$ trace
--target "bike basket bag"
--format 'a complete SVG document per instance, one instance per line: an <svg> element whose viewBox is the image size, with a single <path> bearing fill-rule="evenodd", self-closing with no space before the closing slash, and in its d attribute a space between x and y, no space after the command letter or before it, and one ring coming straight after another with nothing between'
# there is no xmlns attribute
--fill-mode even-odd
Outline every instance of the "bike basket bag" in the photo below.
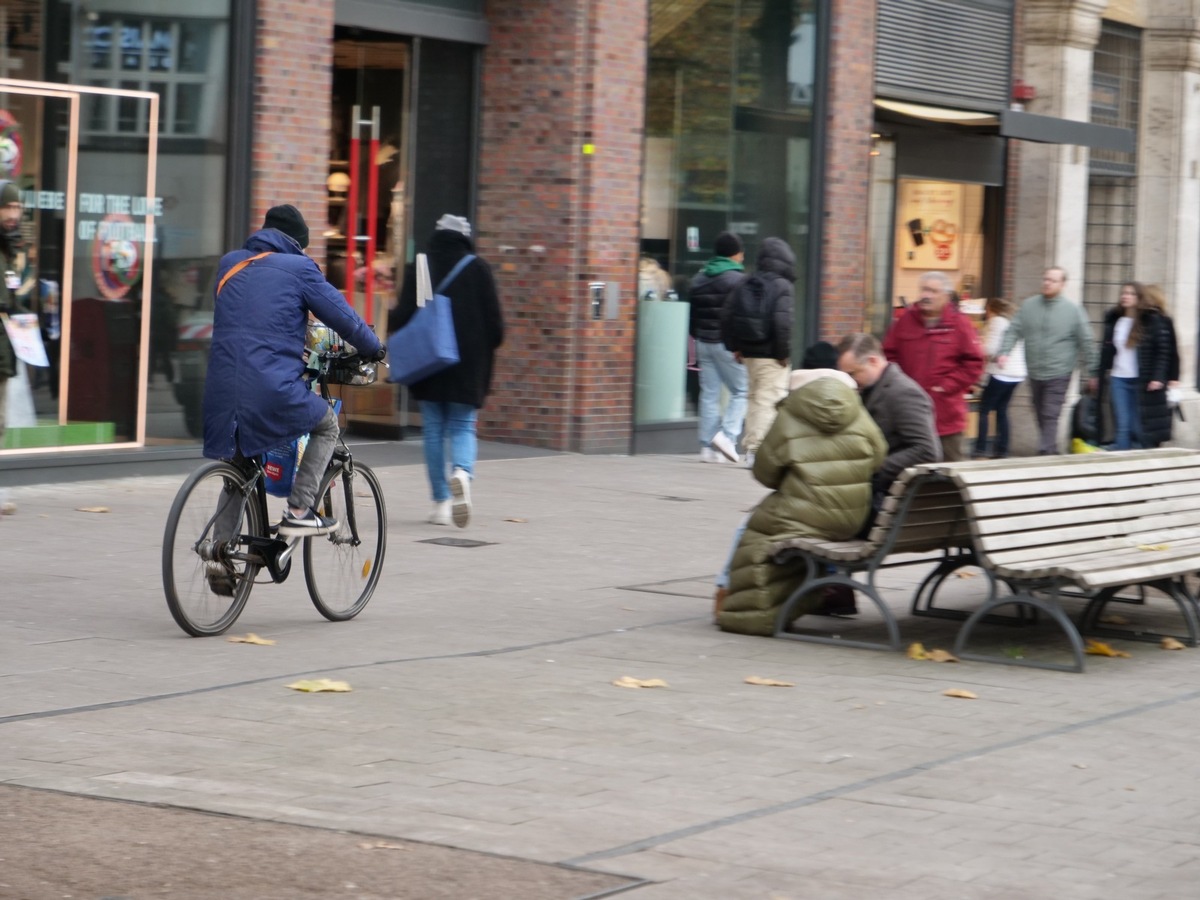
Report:
<svg viewBox="0 0 1200 900"><path fill-rule="evenodd" d="M309 436L307 434L269 450L263 455L264 485L267 492L272 495L287 498L290 494L297 470L303 457Z"/></svg>

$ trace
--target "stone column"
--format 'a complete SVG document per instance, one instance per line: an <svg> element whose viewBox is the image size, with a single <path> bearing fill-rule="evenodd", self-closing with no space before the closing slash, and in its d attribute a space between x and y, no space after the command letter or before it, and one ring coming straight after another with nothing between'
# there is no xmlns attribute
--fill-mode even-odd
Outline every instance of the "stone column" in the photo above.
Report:
<svg viewBox="0 0 1200 900"><path fill-rule="evenodd" d="M1077 146L1021 142L1018 151L1020 160L1017 193L1017 228L1013 244L1015 297L1024 297L1039 292L1042 271L1052 265L1062 266L1069 274L1066 295L1079 302L1083 276L1088 178L1088 150ZM1026 107L1030 113L1088 122L1093 51L1098 40L1102 13L1107 5L1106 0L1026 0L1024 7L1024 80L1036 88L1037 98Z"/></svg>
<svg viewBox="0 0 1200 900"><path fill-rule="evenodd" d="M1139 280L1163 286L1175 324L1181 360L1181 382L1185 387L1185 422L1175 421L1174 442L1195 446L1200 432L1200 399L1196 393L1197 300L1200 288L1200 173L1200 3L1195 0L1158 0L1150 3L1150 14L1143 44L1142 112L1139 130L1137 220L1139 225L1134 269Z"/></svg>

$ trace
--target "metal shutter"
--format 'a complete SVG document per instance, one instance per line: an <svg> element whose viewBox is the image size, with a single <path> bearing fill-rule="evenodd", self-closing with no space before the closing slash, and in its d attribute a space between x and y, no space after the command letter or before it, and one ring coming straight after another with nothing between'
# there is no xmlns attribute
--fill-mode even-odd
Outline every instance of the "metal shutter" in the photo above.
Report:
<svg viewBox="0 0 1200 900"><path fill-rule="evenodd" d="M884 98L986 111L1001 111L1009 106L1013 0L879 0L876 63L876 93Z"/></svg>

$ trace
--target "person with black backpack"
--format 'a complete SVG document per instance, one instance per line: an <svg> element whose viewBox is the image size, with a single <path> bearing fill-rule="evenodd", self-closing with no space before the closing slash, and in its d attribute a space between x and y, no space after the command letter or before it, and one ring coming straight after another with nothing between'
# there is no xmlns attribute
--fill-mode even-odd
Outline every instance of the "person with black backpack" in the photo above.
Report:
<svg viewBox="0 0 1200 900"><path fill-rule="evenodd" d="M794 302L795 256L788 244L779 237L767 237L757 255L755 271L739 283L728 296L722 309L721 332L723 343L746 367L748 375L748 403L744 433L744 446L747 466L752 466L755 454L774 419L776 404L786 395L791 365L791 330Z"/></svg>

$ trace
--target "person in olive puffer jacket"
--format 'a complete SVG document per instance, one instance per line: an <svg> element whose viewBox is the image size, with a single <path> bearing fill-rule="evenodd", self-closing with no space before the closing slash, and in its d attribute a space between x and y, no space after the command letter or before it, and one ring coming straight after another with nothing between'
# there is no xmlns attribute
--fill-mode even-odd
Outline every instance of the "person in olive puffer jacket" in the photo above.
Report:
<svg viewBox="0 0 1200 900"><path fill-rule="evenodd" d="M721 232L713 244L714 255L693 279L689 291L690 313L689 332L694 339L700 389L698 405L700 456L702 462L738 461L736 446L741 433L746 411L748 382L746 369L722 343L721 316L726 298L744 277L744 251L741 240L734 233ZM720 389L723 384L730 394L723 415L720 409Z"/></svg>
<svg viewBox="0 0 1200 900"><path fill-rule="evenodd" d="M772 490L753 510L731 559L728 590L717 616L717 623L725 631L767 636L773 635L777 611L805 576L805 564L799 560L776 565L768 552L774 542L802 536L842 541L856 535L871 510L872 475L887 455L887 444L882 433L864 407L849 375L832 369L804 369L793 372L790 381L791 390L779 404L776 417L756 455L752 473L759 482ZM822 598L814 593L811 608L800 607L800 614L814 611Z"/></svg>

